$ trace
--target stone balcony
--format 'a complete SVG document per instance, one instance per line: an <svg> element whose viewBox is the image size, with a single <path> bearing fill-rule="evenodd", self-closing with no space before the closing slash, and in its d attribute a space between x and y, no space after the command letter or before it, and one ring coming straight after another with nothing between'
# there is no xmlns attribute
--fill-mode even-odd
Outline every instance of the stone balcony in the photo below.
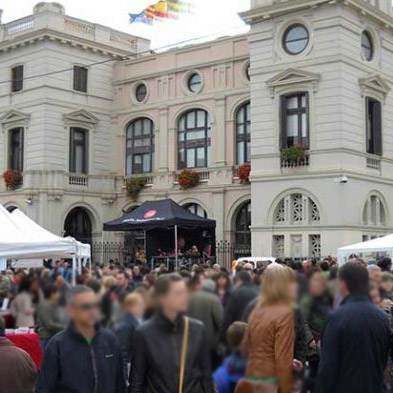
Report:
<svg viewBox="0 0 393 393"><path fill-rule="evenodd" d="M100 46L106 46L124 52L131 52L135 53L142 50L148 49L149 41L142 38L136 37L101 25L88 22L72 17L66 15L64 7L60 4L56 3L47 3L43 2L36 5L33 10L33 14L17 20L4 24L0 24L0 43L21 39L25 36L34 34L44 30L54 31L62 36L72 36L76 39L83 39L95 43Z"/></svg>

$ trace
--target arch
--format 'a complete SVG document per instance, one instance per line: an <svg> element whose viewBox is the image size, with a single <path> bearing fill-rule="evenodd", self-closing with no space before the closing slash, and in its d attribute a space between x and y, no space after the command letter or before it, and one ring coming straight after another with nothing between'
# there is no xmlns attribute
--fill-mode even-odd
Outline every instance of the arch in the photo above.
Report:
<svg viewBox="0 0 393 393"><path fill-rule="evenodd" d="M23 210L19 204L11 201L4 204L2 205L10 212L15 211L13 210L18 209L22 211L24 211Z"/></svg>
<svg viewBox="0 0 393 393"><path fill-rule="evenodd" d="M86 208L82 207L75 207L68 213L65 219L64 224L64 236L70 236L74 238L79 241L87 243L91 243L93 235L93 226L91 216Z"/></svg>
<svg viewBox="0 0 393 393"><path fill-rule="evenodd" d="M234 121L235 121L236 115L240 107L249 102L250 103L251 103L251 99L249 94L245 95L244 95L236 99L237 100L233 103L232 104L228 113L228 117L226 120L227 122Z"/></svg>
<svg viewBox="0 0 393 393"><path fill-rule="evenodd" d="M292 188L294 189L289 189L282 192L276 197L270 206L268 213L268 221L271 225L275 225L274 219L274 215L278 207L282 200L289 196L293 194L300 194L308 198L315 203L316 207L319 212L319 218L320 216L319 222L323 221L322 212L318 198L312 193L305 189L301 188Z"/></svg>
<svg viewBox="0 0 393 393"><path fill-rule="evenodd" d="M211 209L208 208L206 204L202 202L198 199L197 198L187 197L188 198L184 198L176 202L180 205L183 206L190 204L196 204L200 206L207 214L207 215L209 218L213 217L213 215Z"/></svg>
<svg viewBox="0 0 393 393"><path fill-rule="evenodd" d="M235 214L241 205L246 202L250 200L251 200L251 194L247 194L238 198L232 205L228 210L225 220L224 226L226 231L230 233L233 229L233 218Z"/></svg>
<svg viewBox="0 0 393 393"><path fill-rule="evenodd" d="M241 256L249 256L251 252L251 199L240 204L235 211L233 216L231 225L232 229L231 234L231 240L234 246L234 253L236 257Z"/></svg>
<svg viewBox="0 0 393 393"><path fill-rule="evenodd" d="M97 212L94 207L89 204L85 202L75 202L66 209L62 217L63 228L64 230L64 223L68 215L73 209L78 207L83 208L86 210L89 215L92 225L92 234L101 233L102 227L98 226L101 222L99 214Z"/></svg>
<svg viewBox="0 0 393 393"><path fill-rule="evenodd" d="M126 130L127 128L131 123L139 118L146 118L152 121L152 122L154 126L154 133L156 130L156 124L158 124L157 119L154 118L156 117L152 115L151 112L141 111L125 117L121 122L120 126L122 130L122 135L126 137Z"/></svg>
<svg viewBox="0 0 393 393"><path fill-rule="evenodd" d="M215 123L214 110L211 108L200 102L193 102L191 103L185 104L176 109L174 113L170 114L168 123L169 125L169 129L173 129L177 130L178 123L181 116L188 112L192 110L198 110L198 109L206 111L209 116L211 126Z"/></svg>
<svg viewBox="0 0 393 393"><path fill-rule="evenodd" d="M182 206L182 207L193 214L197 215L204 218L208 218L208 214L206 211L200 204L196 203L188 203L183 205Z"/></svg>
<svg viewBox="0 0 393 393"><path fill-rule="evenodd" d="M360 222L365 225L372 226L385 226L389 225L390 221L390 215L388 209L386 200L382 193L377 190L371 190L368 194L362 205L362 208L360 214Z"/></svg>

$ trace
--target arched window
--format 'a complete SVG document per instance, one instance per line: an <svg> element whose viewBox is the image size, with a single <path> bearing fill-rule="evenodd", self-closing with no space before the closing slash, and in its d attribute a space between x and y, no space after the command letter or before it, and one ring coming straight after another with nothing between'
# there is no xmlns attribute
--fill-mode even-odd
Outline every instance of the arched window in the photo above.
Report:
<svg viewBox="0 0 393 393"><path fill-rule="evenodd" d="M153 134L154 130L153 122L147 118L138 118L130 123L126 132L126 174L127 176L152 172L153 168L154 138Z"/></svg>
<svg viewBox="0 0 393 393"><path fill-rule="evenodd" d="M250 130L251 126L250 113L250 102L247 102L240 107L237 111L236 116L236 158L237 164L242 164L250 161Z"/></svg>
<svg viewBox="0 0 393 393"><path fill-rule="evenodd" d="M208 167L209 163L210 149L211 142L210 135L210 122L208 113L204 110L200 109L193 109L183 114L180 118L178 124L178 169L191 168L201 168Z"/></svg>
<svg viewBox="0 0 393 393"><path fill-rule="evenodd" d="M208 217L207 213L199 204L195 203L190 203L183 205L183 207L190 212L204 218L206 218Z"/></svg>
<svg viewBox="0 0 393 393"><path fill-rule="evenodd" d="M371 195L366 202L363 209L363 224L369 226L386 226L386 211L383 203L381 199L376 195Z"/></svg>
<svg viewBox="0 0 393 393"><path fill-rule="evenodd" d="M251 222L251 201L248 201L243 204L239 208L236 213L234 221L234 231L235 253L236 256L250 256L251 252L251 228L250 230Z"/></svg>
<svg viewBox="0 0 393 393"><path fill-rule="evenodd" d="M65 220L64 225L64 236L70 236L74 238L79 241L87 243L91 243L92 237L92 223L89 214L85 208L81 207L76 207L69 212Z"/></svg>

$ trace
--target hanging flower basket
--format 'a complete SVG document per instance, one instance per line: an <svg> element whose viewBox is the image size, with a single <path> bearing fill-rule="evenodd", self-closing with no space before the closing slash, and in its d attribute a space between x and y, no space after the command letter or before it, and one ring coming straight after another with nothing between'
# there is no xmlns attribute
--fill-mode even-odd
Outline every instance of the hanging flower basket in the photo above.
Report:
<svg viewBox="0 0 393 393"><path fill-rule="evenodd" d="M249 180L251 169L251 164L248 162L246 162L239 167L238 172L238 176L240 180L241 183L248 183L251 181Z"/></svg>
<svg viewBox="0 0 393 393"><path fill-rule="evenodd" d="M11 190L15 190L19 186L22 184L23 178L21 172L11 169L7 169L2 175L6 185L7 189Z"/></svg>
<svg viewBox="0 0 393 393"><path fill-rule="evenodd" d="M281 157L282 161L285 161L292 164L302 162L305 158L306 152L305 148L301 145L295 145L288 148L282 149L281 153Z"/></svg>
<svg viewBox="0 0 393 393"><path fill-rule="evenodd" d="M129 178L126 182L126 186L127 194L133 201L137 200L140 193L147 183L147 179L148 178L139 176L140 177L133 177Z"/></svg>
<svg viewBox="0 0 393 393"><path fill-rule="evenodd" d="M199 173L189 170L183 170L178 176L178 182L180 187L184 190L192 188L198 185L200 181L200 177Z"/></svg>

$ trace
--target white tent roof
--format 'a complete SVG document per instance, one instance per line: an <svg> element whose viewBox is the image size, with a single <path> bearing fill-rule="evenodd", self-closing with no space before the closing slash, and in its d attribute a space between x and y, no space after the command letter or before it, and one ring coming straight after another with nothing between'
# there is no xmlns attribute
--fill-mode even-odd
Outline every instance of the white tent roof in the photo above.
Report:
<svg viewBox="0 0 393 393"><path fill-rule="evenodd" d="M75 239L69 238L62 238L51 233L42 228L20 211L16 211L11 214L0 204L0 258L38 258L53 257L90 256L90 246L88 246L88 256L86 246L78 243ZM87 255L81 255L82 253Z"/></svg>
<svg viewBox="0 0 393 393"><path fill-rule="evenodd" d="M343 263L346 257L350 256L352 254L360 254L381 252L385 252L393 255L393 234L391 234L386 236L378 238L373 239L365 242L358 243L343 247L339 248L337 254L340 263Z"/></svg>

